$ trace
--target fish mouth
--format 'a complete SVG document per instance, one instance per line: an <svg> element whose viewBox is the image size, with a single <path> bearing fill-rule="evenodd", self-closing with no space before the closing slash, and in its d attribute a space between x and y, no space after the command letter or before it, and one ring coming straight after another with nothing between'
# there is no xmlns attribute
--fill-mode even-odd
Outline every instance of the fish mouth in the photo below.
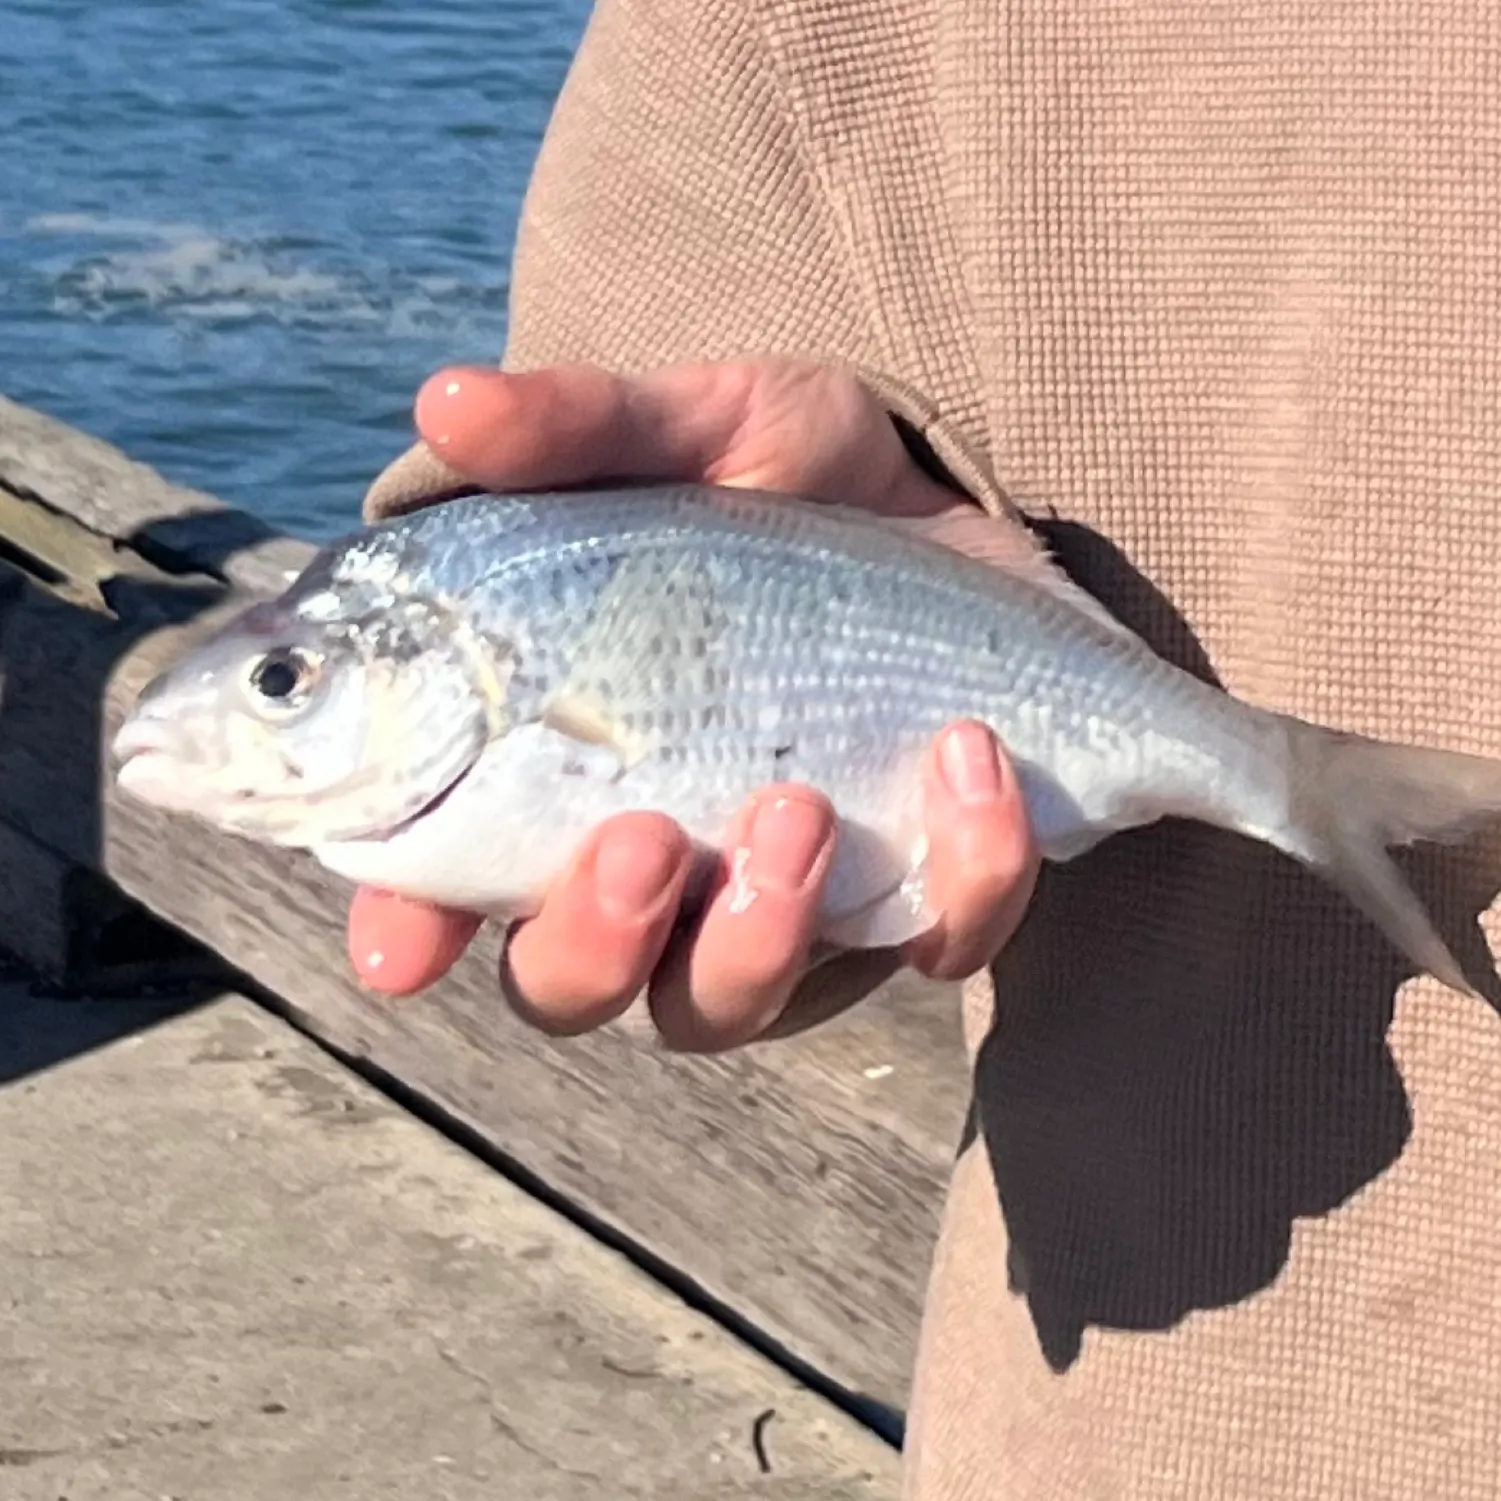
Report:
<svg viewBox="0 0 1501 1501"><path fill-rule="evenodd" d="M195 789L183 763L168 750L145 746L131 749L119 763L115 778L117 787L130 796L163 812L199 816L235 834L253 831L263 838L271 835L271 842L305 848L324 843L375 844L398 839L440 808L468 775L468 768L417 810L394 825L335 831L319 835L309 832L295 812L281 820L273 813L282 800L258 795L253 789L243 787Z"/></svg>
<svg viewBox="0 0 1501 1501"><path fill-rule="evenodd" d="M186 793L186 781L181 764L165 747L141 746L129 748L123 755L117 755L116 786L139 801L161 808L177 811L192 811L194 805Z"/></svg>
<svg viewBox="0 0 1501 1501"><path fill-rule="evenodd" d="M470 775L478 759L464 766L440 790L396 823L384 824L361 820L354 826L316 808L297 795L283 795L222 778L195 767L174 727L146 716L123 723L111 747L116 787L131 797L165 812L198 816L229 831L303 849L326 843L373 844L399 839L440 809Z"/></svg>
<svg viewBox="0 0 1501 1501"><path fill-rule="evenodd" d="M192 815L235 832L239 831L236 809L241 815L261 809L262 803L250 789L198 785L184 762L166 749L141 748L133 750L119 761L115 775L116 787L137 801L166 813Z"/></svg>
<svg viewBox="0 0 1501 1501"><path fill-rule="evenodd" d="M191 761L183 757L181 742L168 726L147 718L126 721L117 734L111 748L117 787L139 800L167 811L198 813L204 792L200 776L195 776ZM217 787L212 789L212 796L221 799L235 795Z"/></svg>
<svg viewBox="0 0 1501 1501"><path fill-rule="evenodd" d="M112 743L112 756L122 770L133 762L155 755L164 755L170 750L172 737L166 725L148 716L142 715L128 718L119 726Z"/></svg>
<svg viewBox="0 0 1501 1501"><path fill-rule="evenodd" d="M170 724L149 714L127 718L117 731L111 746L111 755L116 767L116 781L119 786L149 802L171 807L185 806L186 788L200 780L194 775L191 754L184 756L184 750L189 749L180 733Z"/></svg>

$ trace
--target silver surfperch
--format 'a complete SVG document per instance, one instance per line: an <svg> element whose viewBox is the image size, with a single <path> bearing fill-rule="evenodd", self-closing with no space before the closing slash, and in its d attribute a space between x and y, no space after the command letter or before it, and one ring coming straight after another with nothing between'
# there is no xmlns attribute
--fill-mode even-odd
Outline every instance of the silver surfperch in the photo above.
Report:
<svg viewBox="0 0 1501 1501"><path fill-rule="evenodd" d="M651 808L673 816L707 852L720 848L736 809L770 781L799 781L828 794L841 821L823 912L823 940L843 948L897 944L927 927L919 762L941 727L964 717L988 722L1015 760L1043 854L1066 862L1117 831L1179 815L1267 841L1334 882L1418 965L1459 989L1471 987L1386 849L1419 840L1456 841L1501 812L1501 762L1341 734L1243 703L1165 662L1078 589L1040 568L991 566L956 555L908 523L737 490L681 486L549 496L481 496L456 500L356 534L323 550L278 599L258 604L157 677L117 734L118 782L133 795L255 840L308 849L329 869L354 880L505 918L527 914L594 825L620 811Z"/></svg>

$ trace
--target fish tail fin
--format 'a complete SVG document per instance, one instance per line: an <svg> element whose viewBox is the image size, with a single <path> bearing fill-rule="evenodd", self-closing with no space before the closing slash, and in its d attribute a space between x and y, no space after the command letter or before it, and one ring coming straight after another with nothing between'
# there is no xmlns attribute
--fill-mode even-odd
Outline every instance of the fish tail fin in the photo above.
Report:
<svg viewBox="0 0 1501 1501"><path fill-rule="evenodd" d="M1297 782L1285 850L1323 874L1350 898L1412 961L1450 987L1472 995L1477 993L1416 895L1386 851L1416 842L1459 843L1501 816L1501 761L1468 754L1393 744L1288 720L1292 733Z"/></svg>

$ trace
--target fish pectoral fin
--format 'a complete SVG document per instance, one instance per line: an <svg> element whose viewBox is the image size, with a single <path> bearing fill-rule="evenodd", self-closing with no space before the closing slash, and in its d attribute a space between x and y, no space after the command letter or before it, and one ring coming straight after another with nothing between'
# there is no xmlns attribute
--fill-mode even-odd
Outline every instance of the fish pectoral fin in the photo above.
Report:
<svg viewBox="0 0 1501 1501"><path fill-rule="evenodd" d="M729 620L715 596L710 562L676 544L633 551L620 559L599 595L571 653L568 677L546 703L541 720L547 728L580 744L608 750L618 757L623 772L659 747L661 737L638 728L675 695L710 700L723 684L719 648Z"/></svg>
<svg viewBox="0 0 1501 1501"><path fill-rule="evenodd" d="M583 698L563 693L554 698L548 705L542 717L542 723L556 732L585 744L617 748L620 742L620 730L599 706Z"/></svg>
<svg viewBox="0 0 1501 1501"><path fill-rule="evenodd" d="M595 699L564 689L550 700L541 717L541 723L556 734L581 745L610 752L618 760L622 772L641 759L651 747L645 737L633 735Z"/></svg>

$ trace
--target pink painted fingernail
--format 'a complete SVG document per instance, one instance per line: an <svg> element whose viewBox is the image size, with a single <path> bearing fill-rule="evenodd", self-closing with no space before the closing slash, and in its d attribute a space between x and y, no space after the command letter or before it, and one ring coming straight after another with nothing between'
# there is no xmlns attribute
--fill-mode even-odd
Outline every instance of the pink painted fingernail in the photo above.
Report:
<svg viewBox="0 0 1501 1501"><path fill-rule="evenodd" d="M996 800L1002 789L1002 770L993 737L979 724L967 723L953 727L944 736L940 747L939 762L944 781L953 795L962 805L978 805Z"/></svg>
<svg viewBox="0 0 1501 1501"><path fill-rule="evenodd" d="M675 842L655 834L634 829L607 833L600 844L594 863L594 877L599 905L607 917L621 924L639 923L653 917L678 874L683 852Z"/></svg>
<svg viewBox="0 0 1501 1501"><path fill-rule="evenodd" d="M757 807L750 832L744 870L746 884L757 890L793 893L803 888L814 875L833 836L833 822L826 804L786 793L769 798Z"/></svg>

